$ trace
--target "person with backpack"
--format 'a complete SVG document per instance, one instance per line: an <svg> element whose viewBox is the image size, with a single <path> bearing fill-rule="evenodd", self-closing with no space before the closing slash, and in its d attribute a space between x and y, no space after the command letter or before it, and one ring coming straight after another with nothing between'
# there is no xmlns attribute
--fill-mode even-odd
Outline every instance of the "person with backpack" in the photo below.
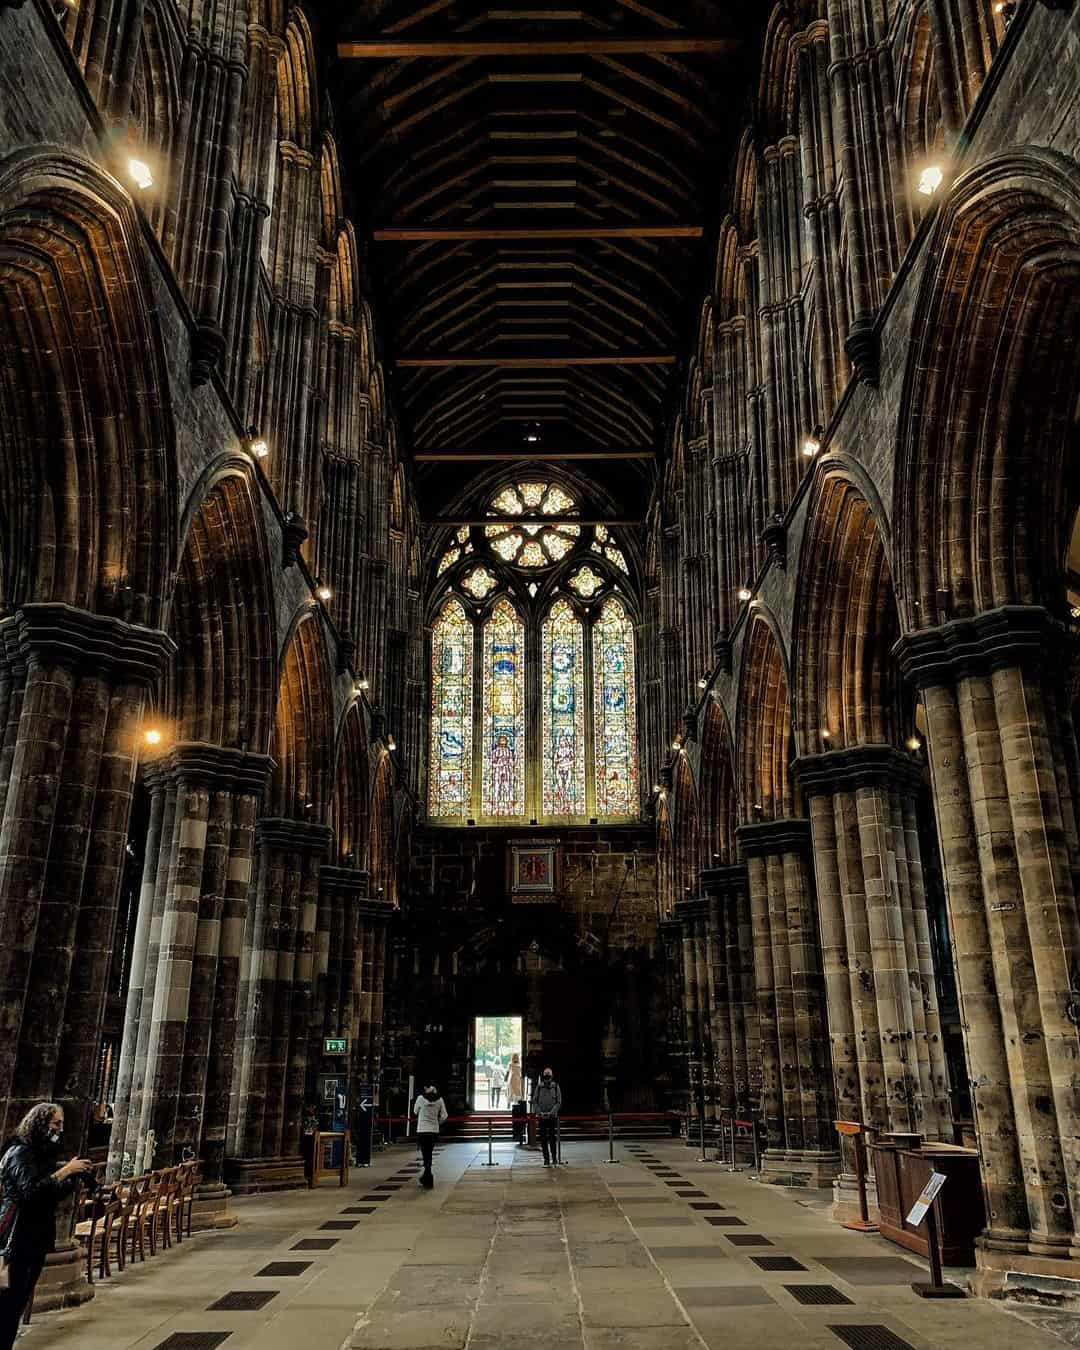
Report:
<svg viewBox="0 0 1080 1350"><path fill-rule="evenodd" d="M63 1144L64 1109L55 1103L41 1103L31 1109L17 1127L13 1141L0 1158L0 1350L12 1350L23 1313L29 1302L48 1254L55 1248L56 1211L61 1201L74 1192L81 1180L92 1181L92 1162L77 1157L61 1165L58 1158Z"/></svg>
<svg viewBox="0 0 1080 1350"><path fill-rule="evenodd" d="M448 1119L448 1113L444 1102L435 1085L428 1085L415 1101L413 1111L417 1119L417 1140L425 1167L418 1183L422 1188L431 1189L434 1184L432 1166L434 1148L442 1124Z"/></svg>
<svg viewBox="0 0 1080 1350"><path fill-rule="evenodd" d="M558 1163L558 1122L562 1104L561 1088L554 1078L553 1070L549 1067L544 1069L542 1076L534 1091L533 1107L537 1120L537 1129L543 1155L543 1165L547 1167Z"/></svg>

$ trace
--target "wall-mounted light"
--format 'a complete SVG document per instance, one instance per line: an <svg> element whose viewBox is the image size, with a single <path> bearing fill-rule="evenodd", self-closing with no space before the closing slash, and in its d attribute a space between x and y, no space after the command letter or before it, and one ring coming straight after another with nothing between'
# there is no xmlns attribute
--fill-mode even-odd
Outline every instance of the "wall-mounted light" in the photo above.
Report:
<svg viewBox="0 0 1080 1350"><path fill-rule="evenodd" d="M806 458L811 458L817 455L822 449L822 438L824 431L823 427L818 424L814 429L805 439L802 446L802 453Z"/></svg>
<svg viewBox="0 0 1080 1350"><path fill-rule="evenodd" d="M920 751L922 747L922 743L919 737L915 736L911 736L906 742L907 749L913 753Z"/></svg>
<svg viewBox="0 0 1080 1350"><path fill-rule="evenodd" d="M673 752L679 753L683 751L683 747L681 743L677 740L672 743L671 748Z"/></svg>
<svg viewBox="0 0 1080 1350"><path fill-rule="evenodd" d="M153 747L158 746L162 740L162 734L160 730L156 728L149 728L144 733L144 741L146 745Z"/></svg>
<svg viewBox="0 0 1080 1350"><path fill-rule="evenodd" d="M362 676L357 679L355 686L355 691L359 694L367 691L370 687L370 682L366 677Z"/></svg>
<svg viewBox="0 0 1080 1350"><path fill-rule="evenodd" d="M921 172L918 185L918 192L922 195L929 197L933 196L943 183L944 179L944 171L941 165L935 164L926 166Z"/></svg>
<svg viewBox="0 0 1080 1350"><path fill-rule="evenodd" d="M737 598L742 602L748 602L752 597L752 592L750 588L743 586L737 593Z"/></svg>
<svg viewBox="0 0 1080 1350"><path fill-rule="evenodd" d="M994 12L1001 16L1003 23L1007 28L1015 16L1017 7L1016 0L998 0L994 7Z"/></svg>
<svg viewBox="0 0 1080 1350"><path fill-rule="evenodd" d="M708 678L704 676L698 680L697 685L699 689L704 690L708 688Z"/></svg>
<svg viewBox="0 0 1080 1350"><path fill-rule="evenodd" d="M255 458L261 460L267 458L269 454L269 447L264 437L261 436L256 426L252 425L249 430L246 442L247 451Z"/></svg>
<svg viewBox="0 0 1080 1350"><path fill-rule="evenodd" d="M154 178L150 166L143 160L133 156L128 159L127 167L128 175L140 190L147 190L153 186Z"/></svg>
<svg viewBox="0 0 1080 1350"><path fill-rule="evenodd" d="M327 584L323 583L316 588L316 595L318 599L324 603L328 602L332 599L333 591Z"/></svg>
<svg viewBox="0 0 1080 1350"><path fill-rule="evenodd" d="M831 740L831 733L828 729L824 729L821 733L821 737L823 741L827 743Z"/></svg>
<svg viewBox="0 0 1080 1350"><path fill-rule="evenodd" d="M663 794L663 787L659 784L654 784L652 788L652 793L659 796Z"/></svg>
<svg viewBox="0 0 1080 1350"><path fill-rule="evenodd" d="M390 752L394 752L396 749L396 743L394 738L392 735L388 735L386 741L387 747Z"/></svg>

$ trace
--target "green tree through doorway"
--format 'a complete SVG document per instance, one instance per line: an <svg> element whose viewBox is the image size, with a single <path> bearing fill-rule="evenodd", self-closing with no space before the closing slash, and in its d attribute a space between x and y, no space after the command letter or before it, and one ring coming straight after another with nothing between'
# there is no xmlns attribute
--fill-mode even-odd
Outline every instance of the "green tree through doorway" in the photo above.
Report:
<svg viewBox="0 0 1080 1350"><path fill-rule="evenodd" d="M512 1055L522 1051L522 1018L514 1016L484 1016L475 1018L474 1065L474 1103L477 1110L509 1109L507 1076Z"/></svg>

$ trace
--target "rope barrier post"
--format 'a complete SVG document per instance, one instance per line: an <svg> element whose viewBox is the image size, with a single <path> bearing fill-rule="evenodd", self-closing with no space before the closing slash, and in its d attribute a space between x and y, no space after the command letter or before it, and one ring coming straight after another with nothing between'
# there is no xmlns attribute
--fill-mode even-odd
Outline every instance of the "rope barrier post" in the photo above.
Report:
<svg viewBox="0 0 1080 1350"><path fill-rule="evenodd" d="M493 1118L489 1115L488 1120L488 1161L481 1165L485 1167L495 1167L500 1165L493 1160Z"/></svg>
<svg viewBox="0 0 1080 1350"><path fill-rule="evenodd" d="M756 1120L754 1120L751 1127L753 1148L753 1174L755 1178L760 1175L760 1151L758 1129Z"/></svg>
<svg viewBox="0 0 1080 1350"><path fill-rule="evenodd" d="M731 1173L735 1173L741 1170L736 1161L736 1118L732 1115L729 1122L730 1134L730 1164L727 1170Z"/></svg>
<svg viewBox="0 0 1080 1350"><path fill-rule="evenodd" d="M609 1110L608 1115L608 1130L609 1158L605 1160L608 1165L617 1163L614 1154L614 1115Z"/></svg>
<svg viewBox="0 0 1080 1350"><path fill-rule="evenodd" d="M563 1160L561 1150L561 1116L556 1113L556 1126L555 1139L556 1159L557 1165L568 1165Z"/></svg>

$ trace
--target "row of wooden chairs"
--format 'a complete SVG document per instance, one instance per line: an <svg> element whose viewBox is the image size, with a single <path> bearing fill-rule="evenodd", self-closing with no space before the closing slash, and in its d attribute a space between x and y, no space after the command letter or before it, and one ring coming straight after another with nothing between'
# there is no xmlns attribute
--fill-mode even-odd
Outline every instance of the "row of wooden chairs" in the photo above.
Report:
<svg viewBox="0 0 1080 1350"><path fill-rule="evenodd" d="M190 1236L195 1192L199 1177L199 1162L194 1161L113 1182L100 1182L95 1192L84 1200L74 1232L85 1251L88 1283L93 1283L95 1268L99 1279L111 1278L114 1264L119 1272L137 1259L142 1262Z"/></svg>

